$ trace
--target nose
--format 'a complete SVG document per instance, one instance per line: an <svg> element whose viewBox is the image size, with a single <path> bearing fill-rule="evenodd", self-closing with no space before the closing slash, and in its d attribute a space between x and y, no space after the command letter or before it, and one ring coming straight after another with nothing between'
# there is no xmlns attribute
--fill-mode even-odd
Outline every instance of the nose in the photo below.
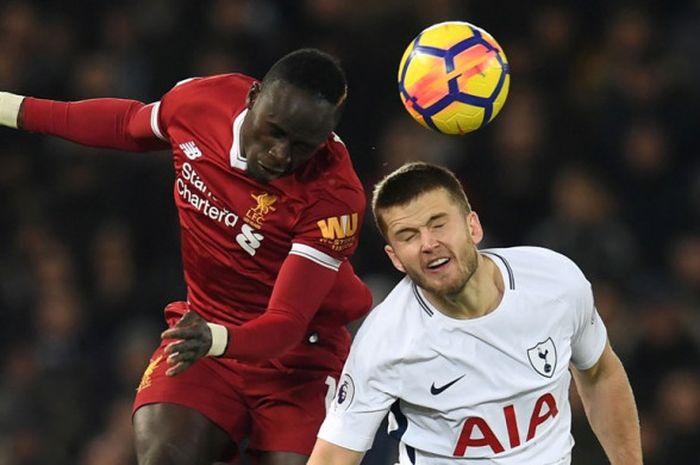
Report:
<svg viewBox="0 0 700 465"><path fill-rule="evenodd" d="M273 158L274 162L282 168L287 168L291 161L291 147L288 141L278 141L269 149L268 154Z"/></svg>
<svg viewBox="0 0 700 465"><path fill-rule="evenodd" d="M437 247L438 243L437 238L429 231L425 231L421 233L421 252L430 252Z"/></svg>

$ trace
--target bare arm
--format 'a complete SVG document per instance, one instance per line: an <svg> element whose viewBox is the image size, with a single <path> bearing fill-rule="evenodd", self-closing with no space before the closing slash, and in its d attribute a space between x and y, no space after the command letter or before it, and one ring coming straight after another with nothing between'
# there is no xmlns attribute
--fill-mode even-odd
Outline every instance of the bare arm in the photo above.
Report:
<svg viewBox="0 0 700 465"><path fill-rule="evenodd" d="M314 448L306 465L358 465L364 456L364 452L359 452L341 447L321 439L317 439Z"/></svg>
<svg viewBox="0 0 700 465"><path fill-rule="evenodd" d="M598 362L588 370L578 370L572 367L572 372L590 424L607 455L612 465L642 465L642 458L639 419L631 387L621 362L608 343Z"/></svg>

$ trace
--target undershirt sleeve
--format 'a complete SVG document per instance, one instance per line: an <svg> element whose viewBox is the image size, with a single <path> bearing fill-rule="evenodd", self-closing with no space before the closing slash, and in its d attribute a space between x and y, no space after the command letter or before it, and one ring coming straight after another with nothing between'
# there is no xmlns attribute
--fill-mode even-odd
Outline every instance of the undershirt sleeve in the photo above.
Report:
<svg viewBox="0 0 700 465"><path fill-rule="evenodd" d="M52 135L87 146L137 152L162 150L170 147L168 142L159 138L153 131L153 118L157 118L157 104L145 104L140 101L111 98L94 99L72 102L66 102L28 97L23 102L21 112L22 128L28 131Z"/></svg>
<svg viewBox="0 0 700 465"><path fill-rule="evenodd" d="M571 341L572 351L571 363L580 370L585 370L593 366L599 359L602 354L607 342L607 330L595 307L591 286L589 282L582 278L578 284L577 289L578 291L575 302L576 314L575 331Z"/></svg>

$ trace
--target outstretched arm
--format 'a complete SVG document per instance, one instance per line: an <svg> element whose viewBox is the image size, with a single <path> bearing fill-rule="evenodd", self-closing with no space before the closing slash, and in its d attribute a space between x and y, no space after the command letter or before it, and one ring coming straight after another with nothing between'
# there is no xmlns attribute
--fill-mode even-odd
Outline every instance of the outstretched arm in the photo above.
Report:
<svg viewBox="0 0 700 465"><path fill-rule="evenodd" d="M593 430L604 449L612 465L642 465L642 456L639 420L632 390L622 364L608 343L598 362L588 370L578 370L572 366L572 372L589 421Z"/></svg>
<svg viewBox="0 0 700 465"><path fill-rule="evenodd" d="M299 343L306 334L309 323L322 305L330 307L336 314L334 320L341 325L360 317L367 313L371 307L372 297L368 288L355 274L349 263L343 263L337 272L300 256L290 254L282 265L267 309L263 315L240 326L221 325L208 323L193 312L186 313L178 324L162 333L162 338L175 340L165 348L171 368L167 371L169 375L175 375L185 370L199 358L208 355L229 357L241 360L257 361L277 358Z"/></svg>
<svg viewBox="0 0 700 465"><path fill-rule="evenodd" d="M0 125L56 136L87 146L98 147L137 152L167 149L169 144L157 136L153 129L152 120L158 116L153 113L153 104L147 105L139 101L111 98L94 99L72 102L65 102L27 97L0 91Z"/></svg>

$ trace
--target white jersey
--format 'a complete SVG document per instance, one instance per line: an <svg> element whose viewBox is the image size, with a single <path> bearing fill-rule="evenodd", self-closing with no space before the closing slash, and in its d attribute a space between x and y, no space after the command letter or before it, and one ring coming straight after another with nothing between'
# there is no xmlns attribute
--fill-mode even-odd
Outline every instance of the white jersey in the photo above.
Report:
<svg viewBox="0 0 700 465"><path fill-rule="evenodd" d="M590 368L598 361L606 345L606 330L594 307L590 284L576 265L566 257L546 249L531 247L481 250L498 265L505 283L504 299L495 310L479 318L463 320L450 318L434 308L415 284L406 276L364 322L355 339L335 396L318 436L327 441L352 450L363 451L370 449L379 423L389 412L389 434L399 440L400 464L558 465L569 464L573 441L570 431L571 416L569 403L570 363L580 369Z"/></svg>

